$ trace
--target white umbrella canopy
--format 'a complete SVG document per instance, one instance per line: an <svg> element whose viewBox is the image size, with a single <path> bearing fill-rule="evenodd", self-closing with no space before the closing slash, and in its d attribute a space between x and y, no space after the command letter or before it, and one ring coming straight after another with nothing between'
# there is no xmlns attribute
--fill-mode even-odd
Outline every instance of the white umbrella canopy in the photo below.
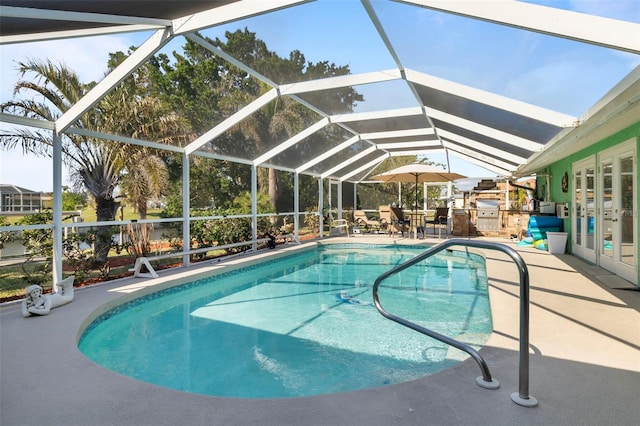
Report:
<svg viewBox="0 0 640 426"><path fill-rule="evenodd" d="M467 178L457 173L446 172L446 171L430 165L419 163L414 163L402 166L372 177L372 180L384 182L415 182L416 186L415 191L415 211L417 214L418 201L418 183L441 183L453 181L457 179Z"/></svg>
<svg viewBox="0 0 640 426"><path fill-rule="evenodd" d="M395 182L436 183L447 182L467 177L456 173L451 173L430 165L419 163L414 163L402 166L372 177L370 179L385 182Z"/></svg>

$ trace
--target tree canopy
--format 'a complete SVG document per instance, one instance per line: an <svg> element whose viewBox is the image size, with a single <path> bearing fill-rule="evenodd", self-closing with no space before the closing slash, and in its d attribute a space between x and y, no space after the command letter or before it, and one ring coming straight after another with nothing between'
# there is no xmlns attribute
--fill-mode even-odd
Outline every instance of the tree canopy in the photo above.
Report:
<svg viewBox="0 0 640 426"><path fill-rule="evenodd" d="M188 38L181 53L173 51L173 61L165 54L156 55L149 63L153 91L175 111L180 111L196 134L204 133L270 89L268 85L196 43ZM304 129L319 119L316 113L283 95L264 107L215 140L215 148L205 147L221 154L240 156L252 156L264 152ZM325 61L316 63L308 62L300 51L292 51L287 58L281 58L253 33L245 29L225 34L226 40L204 38L207 42L246 64L278 84L301 81L323 77L350 74L349 66L339 66ZM201 159L191 161L191 190L195 203L210 203L223 209L243 191L250 190L250 166L225 161ZM259 172L258 188L260 192L269 194L273 207L278 211L290 211L292 204L292 180L273 168L262 168ZM331 111L342 112L351 111L357 101L363 99L352 87L329 93L312 93L307 101L321 107L330 106ZM311 136L311 138L331 138L333 129L327 129ZM291 155L304 155L305 143L291 148ZM317 194L317 184L308 180L301 180L301 185L312 185ZM213 189L208 196L199 193L198 187Z"/></svg>
<svg viewBox="0 0 640 426"><path fill-rule="evenodd" d="M184 146L271 89L266 82L229 62L189 38L180 51L158 54L135 71L73 126L173 145ZM147 205L150 196L168 196L175 213L181 204L182 157L144 147L118 143L77 135L65 135L63 153L76 178L95 196L99 220L113 220L118 204L113 196L118 186L144 219ZM280 96L201 149L221 154L250 158L265 152L321 119L316 112L286 96ZM295 82L350 74L349 66L331 63L327 61L309 62L298 49L290 52L288 57L280 57L252 32L246 29L225 33L225 40L203 37L206 42L248 65L277 84ZM193 208L226 210L240 208L233 204L251 189L251 167L245 164L193 155L190 160L190 203ZM4 104L2 109L53 120L58 117L85 94L95 83L83 83L72 70L46 62L34 60L21 65L23 74L31 72L40 77L40 84L21 81L15 91L29 90L41 93L47 101L39 104L25 99ZM258 168L258 191L267 195L275 212L293 210L293 174L279 171L274 166ZM352 86L325 91L302 94L304 102L337 114L351 111L362 97ZM331 124L280 154L280 162L292 158L311 158L323 141L343 141L349 136L343 129ZM13 135L2 134L4 148L21 143L25 151L50 156L51 136L49 132L25 130ZM317 202L317 179L300 176L300 204L303 211ZM397 186L393 185L373 191L363 188L360 198L371 198L374 205L397 196ZM415 156L391 158L378 167L377 172L416 160ZM106 71L111 70L127 58L128 53L114 52L110 56ZM347 159L350 152L336 154Z"/></svg>

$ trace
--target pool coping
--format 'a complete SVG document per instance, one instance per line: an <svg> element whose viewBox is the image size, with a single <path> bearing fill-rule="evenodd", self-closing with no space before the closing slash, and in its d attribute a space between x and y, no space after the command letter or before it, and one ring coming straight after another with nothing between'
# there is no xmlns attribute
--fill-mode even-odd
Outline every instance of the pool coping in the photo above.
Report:
<svg viewBox="0 0 640 426"><path fill-rule="evenodd" d="M322 253L322 264L325 260L323 254L332 253L346 253L377 254L373 260L377 263L390 255L392 250L395 254L400 246L406 249L400 249L405 259L415 256L424 251L425 247L416 247L416 245L400 244L380 244L326 241L321 241L301 247L267 253L262 256L250 258L245 257L243 261L228 263L221 259L205 262L211 265L190 272L186 270L183 277L173 280L157 279L157 284L142 288L134 292L115 299L101 306L83 321L78 331L77 340L78 347L82 347L82 342L88 334L103 321L107 321L123 312L136 308L141 304L158 300L163 300L161 311L154 309L150 315L154 316L168 309L175 297L180 298L182 293L195 289L202 289L198 296L190 296L199 299L205 297L210 301L201 306L200 301L195 308L193 304L194 299L183 299L176 303L187 304L192 314L207 306L215 295L225 297L242 290L246 290L247 286L244 279L235 278L238 272L245 272L253 274L251 280L264 276L259 273L256 275L255 268L264 268L278 268L268 271L269 275L277 270L277 275L286 274L289 266L298 264L297 259L308 267L310 259L314 259L314 265L319 265L318 253ZM491 315L488 294L488 287L486 283L486 272L482 253L474 253L470 250L458 250L454 248L446 253L442 252L438 256L445 256L442 261L446 269L448 259L454 259L459 262L458 267L463 267L470 262L480 265L480 288L475 287L479 293L473 293L475 301L478 296L486 301L481 304L482 320L486 319L486 325L483 331L474 331L464 330L456 335L456 339L477 351L481 348L488 339L491 333ZM452 347L442 344L446 350L441 361L447 362L439 367L437 363L428 368L428 373L423 369L421 373L415 372L409 375L413 376L402 381L408 381L449 368L467 358L469 355ZM396 326L391 322L383 318L375 309L372 302L366 303L373 310L369 311L372 319L378 320L381 327L392 327L397 330ZM294 323L289 323L290 327L298 328L300 320L306 323L319 314L315 311L308 311L304 313L310 317L296 318ZM87 357L108 368L107 364L113 365L99 347L95 349L100 353L99 360L89 356ZM109 352L113 354L117 352L118 365L121 365L122 355L120 349L111 342ZM380 384L375 386L371 383L367 386L360 387L362 389L381 386L383 378L387 384L386 378L392 379L394 373L386 372L380 379ZM227 392L227 395L205 392L198 392L204 395L249 398L240 394L232 395ZM329 297L333 300L333 294L340 289L345 289L347 284L329 284L329 288L335 288ZM424 343L425 338L417 333L407 330L411 339ZM257 325L258 329L268 333L280 333L270 328L268 324ZM383 272L393 267L393 263L383 267L379 264L380 272L370 278L369 286L374 278ZM366 346L373 352L358 352L358 357L368 355L376 355L374 346ZM422 362L429 360L421 357L419 361L415 358L416 350L409 354L411 362ZM394 339L385 344L403 345L403 342L398 340L398 336L388 336ZM141 377L141 374L133 374L133 369L129 365L125 369L131 373L122 373L132 377ZM284 269L275 262L281 259L286 259L289 265ZM473 290L470 286L458 288L458 292L466 293ZM469 320L464 312L460 312L461 318L468 324ZM458 293L455 289L451 294L451 278L449 278L449 296ZM248 327L240 323L236 323L230 319L234 325L241 327ZM344 347L339 344L334 349L350 350ZM328 392L317 392L306 396L314 396ZM228 304L216 297L216 303ZM140 321L145 319L138 314L134 314ZM174 352L172 347L165 347L166 351ZM206 343L213 337L206 334ZM286 359L281 359L277 362L287 363ZM146 370L146 365L139 365L141 369ZM137 329L139 333L145 334L144 330ZM255 340L256 336L252 334L250 340ZM369 289L366 294L371 298L371 293ZM172 389L181 390L172 386L166 386ZM474 301L473 306L478 309L478 305ZM120 368L109 368L117 372ZM204 343L208 346L205 342L194 342L190 344ZM341 392L357 390L352 388ZM147 380L151 383L157 382L155 380ZM91 338L92 341L96 341L96 336ZM273 394L273 398L282 397ZM297 337L304 340L308 337ZM439 322L439 319L429 320ZM294 337L299 334L295 334L288 337ZM248 392L252 390L244 387ZM435 283L430 282L429 287ZM310 252L313 257L308 257ZM221 321L227 321L224 317ZM100 346L100 338L97 342ZM133 352L131 356L137 356ZM398 361L405 359L400 357ZM105 339L110 336L104 335ZM81 351L86 354L86 350ZM305 391L303 387L300 391ZM426 364L422 367L427 368ZM337 285L341 287L332 287ZM204 296L202 291L206 292ZM325 305L331 307L337 306ZM396 381L392 383L401 383ZM248 343L252 345L256 343Z"/></svg>
<svg viewBox="0 0 640 426"><path fill-rule="evenodd" d="M637 392L640 381L640 332L629 325L640 323L640 292L621 289L609 274L570 255L553 255L535 250L516 248L525 258L532 276L531 305L531 394L541 402L537 408L521 408L510 401L510 394L517 390L517 290L517 272L499 253L486 253L494 331L481 353L502 385L497 391L484 390L474 383L479 370L471 359L448 370L410 382L387 387L338 394L289 399L247 399L211 397L178 392L148 384L110 372L86 359L77 349L78 330L93 312L123 295L133 298L132 293L154 286L150 279L128 279L113 281L79 290L74 301L41 318L21 318L19 304L0 306L0 368L0 424L133 425L215 424L306 425L365 424L369 425L458 424L534 425L551 424L633 424L640 414L640 397ZM161 271L161 276L181 277L186 272L205 273L207 264L176 271ZM277 248L273 253L294 250L300 246Z"/></svg>

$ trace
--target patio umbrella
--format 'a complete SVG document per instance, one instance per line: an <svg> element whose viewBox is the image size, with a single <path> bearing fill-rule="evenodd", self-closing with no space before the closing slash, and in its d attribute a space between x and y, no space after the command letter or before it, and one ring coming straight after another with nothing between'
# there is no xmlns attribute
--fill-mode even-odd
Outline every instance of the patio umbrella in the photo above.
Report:
<svg viewBox="0 0 640 426"><path fill-rule="evenodd" d="M448 182L467 177L456 173L452 173L427 164L417 163L414 163L402 166L372 177L372 180L387 182L415 182L416 186L415 191L416 202L415 205L415 211L417 215L418 197L418 183L430 182L435 183Z"/></svg>

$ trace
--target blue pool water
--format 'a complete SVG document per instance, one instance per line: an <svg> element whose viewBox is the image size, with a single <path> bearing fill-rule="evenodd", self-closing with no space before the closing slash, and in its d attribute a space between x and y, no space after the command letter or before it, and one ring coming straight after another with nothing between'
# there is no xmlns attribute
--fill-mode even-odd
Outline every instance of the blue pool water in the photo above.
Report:
<svg viewBox="0 0 640 426"><path fill-rule="evenodd" d="M182 391L207 395L254 398L307 396L369 388L404 382L451 367L465 358L466 354L386 319L378 313L372 302L372 286L375 279L383 272L425 250L407 246L327 245L275 260L165 290L122 305L102 315L86 329L79 342L79 349L89 358L110 370L148 382ZM410 268L384 282L380 289L380 301L388 311L477 347L485 343L491 331L490 312L484 261L479 257L448 252Z"/></svg>

